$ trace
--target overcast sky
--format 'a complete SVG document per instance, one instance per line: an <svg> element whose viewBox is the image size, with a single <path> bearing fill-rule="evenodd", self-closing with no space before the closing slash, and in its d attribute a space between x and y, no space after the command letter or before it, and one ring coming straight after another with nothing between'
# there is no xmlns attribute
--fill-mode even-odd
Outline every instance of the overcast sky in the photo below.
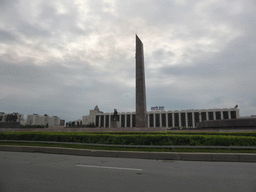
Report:
<svg viewBox="0 0 256 192"><path fill-rule="evenodd" d="M256 0L199 0L195 1L185 0L75 0L0 0L0 111L7 112L18 112L24 114L56 115L67 121L80 119L97 105L102 112L113 112L114 108L121 112L130 112L135 111L135 33L139 36L144 45L144 52L146 80L147 111L153 106L164 106L166 110L202 109L215 108L229 108L238 105L240 110L240 116L248 116L256 114L256 4Z"/></svg>

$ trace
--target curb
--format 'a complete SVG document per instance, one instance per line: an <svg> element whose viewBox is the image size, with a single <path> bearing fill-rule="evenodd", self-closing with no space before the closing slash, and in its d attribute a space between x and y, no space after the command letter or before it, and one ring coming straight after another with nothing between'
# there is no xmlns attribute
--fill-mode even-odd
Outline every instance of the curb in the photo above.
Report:
<svg viewBox="0 0 256 192"><path fill-rule="evenodd" d="M238 149L245 150L243 149L251 150L255 150L256 148L256 146L197 146L179 145L129 145L111 144L104 144L88 143L70 142L65 142L47 141L42 141L24 140L0 140L0 142L5 142L24 143L38 143L57 144L65 144L74 145L79 144L77 145L92 146L98 146L115 147L134 148L151 148L170 149L186 148L191 149L229 149L227 150L236 149L234 150Z"/></svg>
<svg viewBox="0 0 256 192"><path fill-rule="evenodd" d="M207 161L230 162L256 162L256 154L250 153L242 154L244 153L201 153L167 152L151 152L117 151L98 150L78 149L63 148L55 147L49 147L27 146L14 146L2 145L0 147L0 151L22 152L41 153L57 154L70 155L84 156L105 157L131 158L143 159L166 160L173 160L196 161Z"/></svg>

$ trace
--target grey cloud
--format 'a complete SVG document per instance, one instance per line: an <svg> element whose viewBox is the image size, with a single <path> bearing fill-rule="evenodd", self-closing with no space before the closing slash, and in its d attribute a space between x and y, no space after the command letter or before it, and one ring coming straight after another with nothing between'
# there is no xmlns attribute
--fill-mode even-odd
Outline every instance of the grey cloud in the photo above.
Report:
<svg viewBox="0 0 256 192"><path fill-rule="evenodd" d="M8 31L0 30L0 41L4 43L11 43L17 41L17 40L16 36L9 32Z"/></svg>
<svg viewBox="0 0 256 192"><path fill-rule="evenodd" d="M204 58L201 60L195 60L193 64L189 66L180 65L163 67L154 72L155 79L159 80L158 84L161 85L161 81L168 82L169 78L174 79L178 82L181 82L193 86L193 82L199 85L192 91L184 86L180 85L180 88L176 88L175 84L171 83L167 86L163 87L164 89L169 90L170 98L175 96L183 98L186 106L195 106L203 108L224 107L234 107L229 105L237 104L241 105L242 110L248 113L245 109L247 104L245 102L253 103L254 99L253 92L256 88L255 83L256 79L254 74L256 70L254 62L255 60L254 49L251 48L245 39L239 43L235 42L229 44L223 52L215 54L208 58ZM149 92L158 88L154 86L147 84ZM169 95L159 89L157 97L161 95ZM199 95L204 99L199 103L197 102ZM170 99L175 103L177 103L176 99ZM180 110L182 106L186 108L185 105L180 104ZM186 102L190 98L190 104L186 103ZM152 72L149 72L149 79ZM222 106L226 103L227 106ZM173 106L170 103L169 106ZM162 100L167 100L167 98ZM155 85L157 85L156 81ZM242 116L243 112L241 112Z"/></svg>
<svg viewBox="0 0 256 192"><path fill-rule="evenodd" d="M230 43L226 47L222 52L213 54L208 57L207 56L198 58L193 60L191 65L185 67L181 63L177 65L173 66L167 66L160 68L158 74L175 75L179 75L200 76L214 76L218 74L224 75L225 74L229 75L236 74L237 71L241 73L246 72L251 70L255 70L255 66L254 61L256 58L254 51L253 44L255 47L255 43L251 41L251 37L242 37Z"/></svg>
<svg viewBox="0 0 256 192"><path fill-rule="evenodd" d="M117 81L109 81L108 73L106 70L106 74L99 72L90 66L81 61L78 68L70 68L64 67L57 63L51 65L46 67L32 65L33 61L28 61L24 63L19 63L19 65L8 63L1 61L1 78L0 87L10 87L7 89L16 91L21 96L17 97L11 92L5 97L0 99L2 110L10 108L14 111L18 111L29 114L36 113L54 115L54 112L58 112L59 116L71 120L86 114L90 108L97 104L101 106L101 110L108 111L112 111L112 107L116 106L119 110L128 108L126 106L130 106L133 101L133 97L124 97L125 93L133 93L134 89L124 87ZM75 77L83 77L77 79ZM121 105L125 102L125 106ZM78 60L76 64L80 62Z"/></svg>
<svg viewBox="0 0 256 192"><path fill-rule="evenodd" d="M61 14L57 12L57 8L53 1L41 3L32 22L20 11L25 7L15 6L16 2L6 1L0 13L4 17L0 35L8 49L1 49L0 62L1 66L0 77L0 101L1 109L5 111L16 111L27 114L35 113L57 115L68 120L79 119L97 104L103 112L112 111L116 108L120 111L133 111L135 107L135 71L133 43L127 42L134 39L134 31L143 34L141 38L149 40L144 41L147 94L147 106L164 105L167 110L198 108L231 107L237 103L241 108L241 114L247 114L256 113L254 94L255 86L255 54L256 44L254 20L255 16L255 3L246 1L217 1L199 10L198 6L208 1L187 2L187 4L177 4L173 1L150 1L141 2L129 1L116 1L114 13L104 11L113 5L100 1L88 1L89 14L85 17L79 13L78 6L60 1L67 11ZM39 66L36 59L29 59L22 56L22 52L13 45L17 41L20 47L31 49L31 55L34 51L50 57ZM233 3L242 2L242 9L235 14L228 5ZM181 48L174 48L171 52L168 45L175 41L181 41ZM61 54L60 58L52 56L48 49L55 50ZM205 42L208 38L214 41L208 45ZM150 51L148 44L156 45ZM235 32L239 35L228 40ZM27 38L22 43L20 36ZM80 29L77 25L78 20L82 26ZM85 43L81 37L88 37ZM218 28L224 25L224 29ZM27 39L31 44L27 43Z"/></svg>
<svg viewBox="0 0 256 192"><path fill-rule="evenodd" d="M119 13L124 14L127 16L135 18L143 18L145 19L152 24L161 23L166 23L171 20L173 16L172 12L175 10L175 6L172 1L156 1L153 0L144 2L133 1L129 1L125 2L121 1L117 1L117 5Z"/></svg>
<svg viewBox="0 0 256 192"><path fill-rule="evenodd" d="M37 15L34 15L28 11L28 15L31 15L32 19L30 20L23 16L23 14L26 15L24 12L20 11L21 7L17 6L18 2L16 3L9 3L5 6L8 6L8 10L13 10L11 11L7 11L5 10L2 14L3 18L3 22L10 30L15 29L17 35L24 35L28 38L34 38L39 39L43 38L46 40L53 37L55 41L65 34L68 35L70 40L75 39L77 35L82 36L86 35L90 32L91 28L89 23L87 24L88 26L85 30L78 28L77 23L79 16L76 10L75 6L64 5L71 11L65 14L58 14L55 6L54 5L43 2L38 6L39 9ZM25 4L22 6L29 6L29 4Z"/></svg>
<svg viewBox="0 0 256 192"><path fill-rule="evenodd" d="M0 0L0 10L4 11L5 10L10 7L16 3L17 3L18 0L7 0L9 1L4 0Z"/></svg>
<svg viewBox="0 0 256 192"><path fill-rule="evenodd" d="M165 50L161 48L162 49L159 49L153 52L152 54L153 58L154 58L158 61L162 61L161 60L167 57L171 57L175 55L176 54L170 51L165 51Z"/></svg>
<svg viewBox="0 0 256 192"><path fill-rule="evenodd" d="M49 4L44 3L42 6L42 12L39 17L39 22L43 22L41 21L48 22L48 23L51 27L50 31L55 30L53 31L58 31L59 29L59 33L64 33L68 31L75 33L79 33L82 34L83 30L79 29L76 25L77 22L75 22L79 19L75 9L71 6L66 5L66 8L70 9L72 12L72 14L68 13L64 14L58 14L56 8L56 7L48 5Z"/></svg>
<svg viewBox="0 0 256 192"><path fill-rule="evenodd" d="M155 87L151 87L147 82L147 107L149 111L151 106L155 106L164 105L166 110L178 110L191 109L202 108L203 105L201 105L200 101L199 101L193 97L193 95L188 94L186 90L183 90L173 86L169 86L159 87L161 86Z"/></svg>
<svg viewBox="0 0 256 192"><path fill-rule="evenodd" d="M51 36L51 35L50 31L43 29L40 27L36 25L32 25L28 23L24 22L20 22L19 27L18 25L19 32L20 32L28 37L32 37L37 38L39 37L46 38L50 36Z"/></svg>

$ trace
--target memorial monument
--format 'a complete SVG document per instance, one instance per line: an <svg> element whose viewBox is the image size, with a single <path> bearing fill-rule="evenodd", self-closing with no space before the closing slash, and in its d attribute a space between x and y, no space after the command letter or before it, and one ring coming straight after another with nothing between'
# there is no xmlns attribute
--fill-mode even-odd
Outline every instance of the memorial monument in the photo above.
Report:
<svg viewBox="0 0 256 192"><path fill-rule="evenodd" d="M136 127L139 128L146 128L147 126L147 119L146 102L146 98L145 79L144 60L143 44L142 42L136 34Z"/></svg>
<svg viewBox="0 0 256 192"><path fill-rule="evenodd" d="M111 127L113 128L117 128L118 126L119 118L118 114L117 109L114 109L114 112L112 116L111 117Z"/></svg>

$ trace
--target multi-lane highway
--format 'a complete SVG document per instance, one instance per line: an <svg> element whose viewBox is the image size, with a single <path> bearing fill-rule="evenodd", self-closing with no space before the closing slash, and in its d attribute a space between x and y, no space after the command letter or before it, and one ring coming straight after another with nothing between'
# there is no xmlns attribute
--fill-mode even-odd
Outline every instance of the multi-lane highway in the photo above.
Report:
<svg viewBox="0 0 256 192"><path fill-rule="evenodd" d="M48 192L67 191L163 191L244 191L256 191L256 163L204 162L199 162L150 160L134 159L97 157L75 156L34 153L6 152L0 152L0 191L3 192L7 191L16 192L22 191L26 192L44 191Z"/></svg>

